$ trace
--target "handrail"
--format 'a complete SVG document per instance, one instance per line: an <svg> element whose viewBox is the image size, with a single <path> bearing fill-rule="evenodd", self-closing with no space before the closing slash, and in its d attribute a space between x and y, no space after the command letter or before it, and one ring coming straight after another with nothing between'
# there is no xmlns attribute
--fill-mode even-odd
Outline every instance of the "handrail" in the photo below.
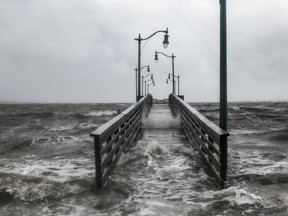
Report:
<svg viewBox="0 0 288 216"><path fill-rule="evenodd" d="M115 117L94 131L89 135L94 137L95 158L96 180L96 186L99 190L106 184L109 176L111 174L120 158L122 152L125 152L131 144L136 138L141 128L142 116L145 110L145 109L149 109L152 105L152 96L149 94L141 99L141 100L132 105L120 114Z"/></svg>
<svg viewBox="0 0 288 216"><path fill-rule="evenodd" d="M227 180L227 136L229 136L229 133L210 121L187 103L175 95L171 94L169 97L169 104L171 108L174 113L179 113L181 117L182 128L186 137L188 140L200 154L204 160L207 164L210 171L216 180L219 186L223 189Z"/></svg>

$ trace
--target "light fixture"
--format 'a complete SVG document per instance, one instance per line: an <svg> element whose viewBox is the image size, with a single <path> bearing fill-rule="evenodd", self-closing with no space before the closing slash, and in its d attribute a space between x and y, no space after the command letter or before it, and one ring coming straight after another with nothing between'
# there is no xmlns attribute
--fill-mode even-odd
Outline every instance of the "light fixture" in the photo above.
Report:
<svg viewBox="0 0 288 216"><path fill-rule="evenodd" d="M150 68L148 64L147 68L147 72L150 72Z"/></svg>
<svg viewBox="0 0 288 216"><path fill-rule="evenodd" d="M156 63L157 63L159 59L158 60L158 55L156 51L155 52L155 58L154 59Z"/></svg>
<svg viewBox="0 0 288 216"><path fill-rule="evenodd" d="M168 38L169 38L168 31L168 27L166 30L166 34L164 36L163 47L166 49L168 47L169 43Z"/></svg>

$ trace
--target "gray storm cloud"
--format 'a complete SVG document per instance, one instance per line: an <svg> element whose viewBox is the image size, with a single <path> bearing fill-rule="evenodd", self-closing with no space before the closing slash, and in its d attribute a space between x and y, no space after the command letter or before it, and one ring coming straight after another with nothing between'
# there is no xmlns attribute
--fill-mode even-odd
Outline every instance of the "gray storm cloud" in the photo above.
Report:
<svg viewBox="0 0 288 216"><path fill-rule="evenodd" d="M133 102L135 98L135 68L137 64L137 42L133 40L140 32L143 38L160 29L169 27L170 45L166 51L162 47L163 35L158 35L150 39L142 50L142 65L150 64L157 86L150 88L153 95L158 98L166 98L171 91L171 85L166 85L166 79L171 70L171 62L162 55L157 65L153 59L155 50L176 55L175 64L175 73L180 76L181 93L185 95L186 101L218 101L219 93L219 0L207 0L180 1L172 0L108 0L71 0L50 1L38 0L2 0L0 4L0 101L65 102ZM244 0L240 1L228 1L228 97L229 101L250 100L286 100L288 87L286 84L288 80L288 27L286 23L288 16L288 3L284 0Z"/></svg>

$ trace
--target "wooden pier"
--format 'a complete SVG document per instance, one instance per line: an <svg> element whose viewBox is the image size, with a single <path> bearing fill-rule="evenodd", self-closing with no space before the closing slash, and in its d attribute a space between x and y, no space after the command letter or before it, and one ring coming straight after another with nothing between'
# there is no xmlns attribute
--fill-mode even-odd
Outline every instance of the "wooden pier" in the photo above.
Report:
<svg viewBox="0 0 288 216"><path fill-rule="evenodd" d="M98 189L104 188L110 174L111 175L121 155L126 149L130 147L131 143L136 142L136 138L140 139L144 137L148 134L161 144L163 141L177 143L178 145L189 143L194 149L198 151L202 158L206 163L212 176L214 176L216 184L222 189L225 188L225 183L227 179L227 137L230 134L216 125L203 116L179 97L171 94L168 100L153 100L151 95L147 95L120 114L90 134L94 138L95 154L96 185ZM145 118L149 115L149 119ZM174 112L174 117L171 116Z"/></svg>

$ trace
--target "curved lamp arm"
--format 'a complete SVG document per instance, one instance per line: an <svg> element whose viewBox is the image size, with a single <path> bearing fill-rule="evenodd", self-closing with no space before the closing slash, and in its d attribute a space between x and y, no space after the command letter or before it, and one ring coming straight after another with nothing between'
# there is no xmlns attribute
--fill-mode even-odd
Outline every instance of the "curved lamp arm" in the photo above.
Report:
<svg viewBox="0 0 288 216"><path fill-rule="evenodd" d="M152 37L156 34L161 32L166 34L164 37L167 35L169 38L168 33L168 28L165 29L167 30L161 30L157 31L149 36L149 37L141 39L142 40L147 40Z"/></svg>
<svg viewBox="0 0 288 216"><path fill-rule="evenodd" d="M166 48L167 48L169 44L169 40L168 39L169 37L168 32L168 28L165 29L167 30L160 30L155 32L146 38L141 38L141 36L139 32L139 37L134 39L135 40L139 41L137 42L140 43L140 41L144 40L148 40L149 39L158 33L165 33L163 43L163 47Z"/></svg>
<svg viewBox="0 0 288 216"><path fill-rule="evenodd" d="M174 56L173 52L171 56L170 56L162 52L159 52L155 51L155 56L154 60L157 62L159 59L158 58L158 54L161 54L169 58L173 58L172 59L176 57L177 56Z"/></svg>
<svg viewBox="0 0 288 216"><path fill-rule="evenodd" d="M150 72L150 66L148 65L146 66L145 66L141 67L141 70L145 68L146 67L147 67L147 72Z"/></svg>
<svg viewBox="0 0 288 216"><path fill-rule="evenodd" d="M151 76L150 79L153 79L153 74L149 74L144 77L145 78L149 76Z"/></svg>

